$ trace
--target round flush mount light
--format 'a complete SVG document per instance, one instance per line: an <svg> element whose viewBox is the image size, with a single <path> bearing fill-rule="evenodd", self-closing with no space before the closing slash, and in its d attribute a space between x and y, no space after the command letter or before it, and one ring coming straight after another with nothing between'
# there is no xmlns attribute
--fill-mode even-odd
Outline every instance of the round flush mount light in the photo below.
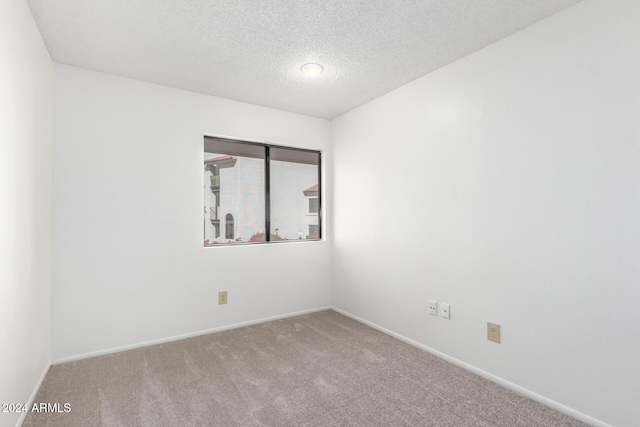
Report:
<svg viewBox="0 0 640 427"><path fill-rule="evenodd" d="M323 68L320 64L314 63L307 63L302 66L300 70L301 70L301 72L310 77L314 77L319 74L323 73Z"/></svg>

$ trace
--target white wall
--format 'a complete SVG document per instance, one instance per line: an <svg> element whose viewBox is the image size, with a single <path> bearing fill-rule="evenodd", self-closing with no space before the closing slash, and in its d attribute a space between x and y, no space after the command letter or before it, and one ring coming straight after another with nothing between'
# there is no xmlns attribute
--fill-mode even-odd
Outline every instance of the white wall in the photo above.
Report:
<svg viewBox="0 0 640 427"><path fill-rule="evenodd" d="M52 63L25 0L3 0L0 4L0 403L27 402L50 362L51 238L51 126ZM0 413L0 426L15 425L19 417L17 413Z"/></svg>
<svg viewBox="0 0 640 427"><path fill-rule="evenodd" d="M586 0L577 5L335 119L332 123L333 171L332 249L333 281L333 305L594 418L616 426L636 426L640 416L640 185L640 3L636 0ZM427 300L451 303L451 320L428 315ZM502 324L502 345L485 340L488 319Z"/></svg>
<svg viewBox="0 0 640 427"><path fill-rule="evenodd" d="M204 133L267 141L276 144L324 150L329 155L329 121L312 118L57 64L54 68L53 277L53 356L55 360L261 318L325 306L330 303L330 262L328 242L319 242L202 248L202 181L203 137ZM217 306L217 291L229 290L229 305Z"/></svg>

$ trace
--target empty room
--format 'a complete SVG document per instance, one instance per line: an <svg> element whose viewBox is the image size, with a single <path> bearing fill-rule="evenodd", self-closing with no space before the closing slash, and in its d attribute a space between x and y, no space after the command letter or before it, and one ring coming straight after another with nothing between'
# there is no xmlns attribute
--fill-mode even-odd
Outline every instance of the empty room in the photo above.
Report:
<svg viewBox="0 0 640 427"><path fill-rule="evenodd" d="M640 0L373 0L367 1L191 0L0 0L0 426L596 426L635 427L640 421Z"/></svg>

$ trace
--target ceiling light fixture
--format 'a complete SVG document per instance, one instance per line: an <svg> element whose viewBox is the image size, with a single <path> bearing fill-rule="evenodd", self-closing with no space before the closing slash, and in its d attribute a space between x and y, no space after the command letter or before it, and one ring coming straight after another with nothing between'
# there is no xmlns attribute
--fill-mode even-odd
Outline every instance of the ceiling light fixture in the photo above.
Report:
<svg viewBox="0 0 640 427"><path fill-rule="evenodd" d="M302 66L300 70L301 70L301 72L308 76L313 77L323 72L323 68L320 64L314 63L307 63Z"/></svg>

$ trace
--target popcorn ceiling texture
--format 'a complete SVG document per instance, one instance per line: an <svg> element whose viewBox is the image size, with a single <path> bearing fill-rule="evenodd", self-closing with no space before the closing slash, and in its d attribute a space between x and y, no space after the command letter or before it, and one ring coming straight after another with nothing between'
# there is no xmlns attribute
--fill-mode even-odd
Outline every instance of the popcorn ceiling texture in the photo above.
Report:
<svg viewBox="0 0 640 427"><path fill-rule="evenodd" d="M357 0L215 0L95 0L28 0L38 26L54 61L202 93L329 119L354 108L500 39L579 1L575 0ZM300 73L299 68L306 62L319 62L326 70L321 76L311 79Z"/></svg>

